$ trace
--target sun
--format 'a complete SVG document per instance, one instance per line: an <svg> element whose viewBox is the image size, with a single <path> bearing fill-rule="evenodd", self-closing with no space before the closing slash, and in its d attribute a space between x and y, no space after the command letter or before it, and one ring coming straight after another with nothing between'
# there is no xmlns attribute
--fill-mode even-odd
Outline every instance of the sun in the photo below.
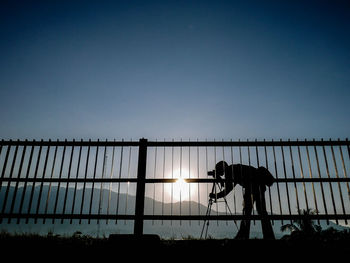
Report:
<svg viewBox="0 0 350 263"><path fill-rule="evenodd" d="M190 178L190 174L188 169L183 168L182 170L178 169L179 170L175 170L168 176L171 178L178 179L173 183L169 183L165 184L165 188L166 194L171 198L169 199L173 202L177 202L181 201L190 200L190 199L193 194L194 190L195 190L193 186L191 188L191 184L186 182L184 179Z"/></svg>

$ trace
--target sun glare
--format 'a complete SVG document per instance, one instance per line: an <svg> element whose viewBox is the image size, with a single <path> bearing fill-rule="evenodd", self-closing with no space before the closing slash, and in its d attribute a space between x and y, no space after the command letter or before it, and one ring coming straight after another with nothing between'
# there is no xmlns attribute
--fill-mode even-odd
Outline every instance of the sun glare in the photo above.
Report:
<svg viewBox="0 0 350 263"><path fill-rule="evenodd" d="M171 183L165 184L165 189L167 194L170 198L170 201L174 202L183 201L187 200L188 201L193 194L194 190L195 190L193 186L191 188L190 183L188 183L183 179L189 178L190 174L188 170L184 168L181 170L175 170L171 173L169 177L172 178L177 179L175 183Z"/></svg>

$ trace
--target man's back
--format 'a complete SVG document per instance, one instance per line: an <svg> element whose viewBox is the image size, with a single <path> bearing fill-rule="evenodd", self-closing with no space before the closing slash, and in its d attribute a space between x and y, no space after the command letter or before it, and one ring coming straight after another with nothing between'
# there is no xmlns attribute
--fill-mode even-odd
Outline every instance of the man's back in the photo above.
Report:
<svg viewBox="0 0 350 263"><path fill-rule="evenodd" d="M256 167L246 165L238 164L234 164L229 166L225 169L225 175L226 183L234 183L234 185L238 184L245 188L249 187L250 188L262 187L262 189L264 192L266 183L265 184L264 177L259 173L259 169L255 168Z"/></svg>

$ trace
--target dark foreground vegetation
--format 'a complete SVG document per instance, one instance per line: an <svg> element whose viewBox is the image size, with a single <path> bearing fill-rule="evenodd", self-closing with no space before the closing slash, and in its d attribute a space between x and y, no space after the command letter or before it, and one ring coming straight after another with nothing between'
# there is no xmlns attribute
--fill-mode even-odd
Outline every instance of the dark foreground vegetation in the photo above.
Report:
<svg viewBox="0 0 350 263"><path fill-rule="evenodd" d="M326 256L336 258L344 255L348 256L350 252L350 230L341 231L331 228L310 235L300 232L295 232L278 240L269 240L255 239L245 240L223 239L211 239L201 240L189 237L181 240L164 240L155 235L147 235L140 237L129 235L112 235L108 237L98 238L88 236L78 232L71 236L61 236L50 233L46 235L28 234L11 234L6 232L0 233L0 245L2 256L8 254L17 259L24 258L29 260L34 258L38 261L45 261L55 259L85 259L89 260L96 259L102 259L106 257L125 258L130 259L140 257L157 260L166 257L183 260L191 258L200 260L229 258L237 256L249 259L259 259L268 258L272 260L307 258L314 259Z"/></svg>

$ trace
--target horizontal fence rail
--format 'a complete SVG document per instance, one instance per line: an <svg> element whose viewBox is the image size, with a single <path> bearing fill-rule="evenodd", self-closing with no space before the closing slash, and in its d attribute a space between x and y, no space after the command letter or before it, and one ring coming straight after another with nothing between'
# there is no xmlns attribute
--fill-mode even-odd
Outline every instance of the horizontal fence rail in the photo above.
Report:
<svg viewBox="0 0 350 263"><path fill-rule="evenodd" d="M238 185L226 197L224 201L213 203L213 211L210 215L206 214L208 196L212 189L216 192L220 191L213 177L208 176L207 172L214 169L217 162L223 160L229 164L241 164L267 168L275 178L274 184L265 191L266 206L270 220L290 221L303 218L302 210L313 210L310 219L343 221L347 224L350 217L350 161L350 144L348 140L330 140L212 141L150 141L143 139L138 141L46 140L0 140L0 222L28 222L28 220L58 222L78 220L78 222L96 220L98 224L102 219L107 223L130 220L134 222L134 234L142 234L144 221L166 220L171 221L193 221L208 220L224 221L250 219L260 221L261 217L254 210L252 215L242 215L243 205L243 189Z"/></svg>
<svg viewBox="0 0 350 263"><path fill-rule="evenodd" d="M195 147L234 146L240 147L251 146L295 146L328 146L349 145L348 139L344 140L336 139L338 140L308 140L277 140L265 141L267 140L259 141L231 141L181 141L147 141L146 145L150 147ZM141 143L138 141L124 141L92 140L62 140L25 140L0 140L0 146L14 146L18 145L27 146L98 146L102 147L107 146L134 146L138 147Z"/></svg>

